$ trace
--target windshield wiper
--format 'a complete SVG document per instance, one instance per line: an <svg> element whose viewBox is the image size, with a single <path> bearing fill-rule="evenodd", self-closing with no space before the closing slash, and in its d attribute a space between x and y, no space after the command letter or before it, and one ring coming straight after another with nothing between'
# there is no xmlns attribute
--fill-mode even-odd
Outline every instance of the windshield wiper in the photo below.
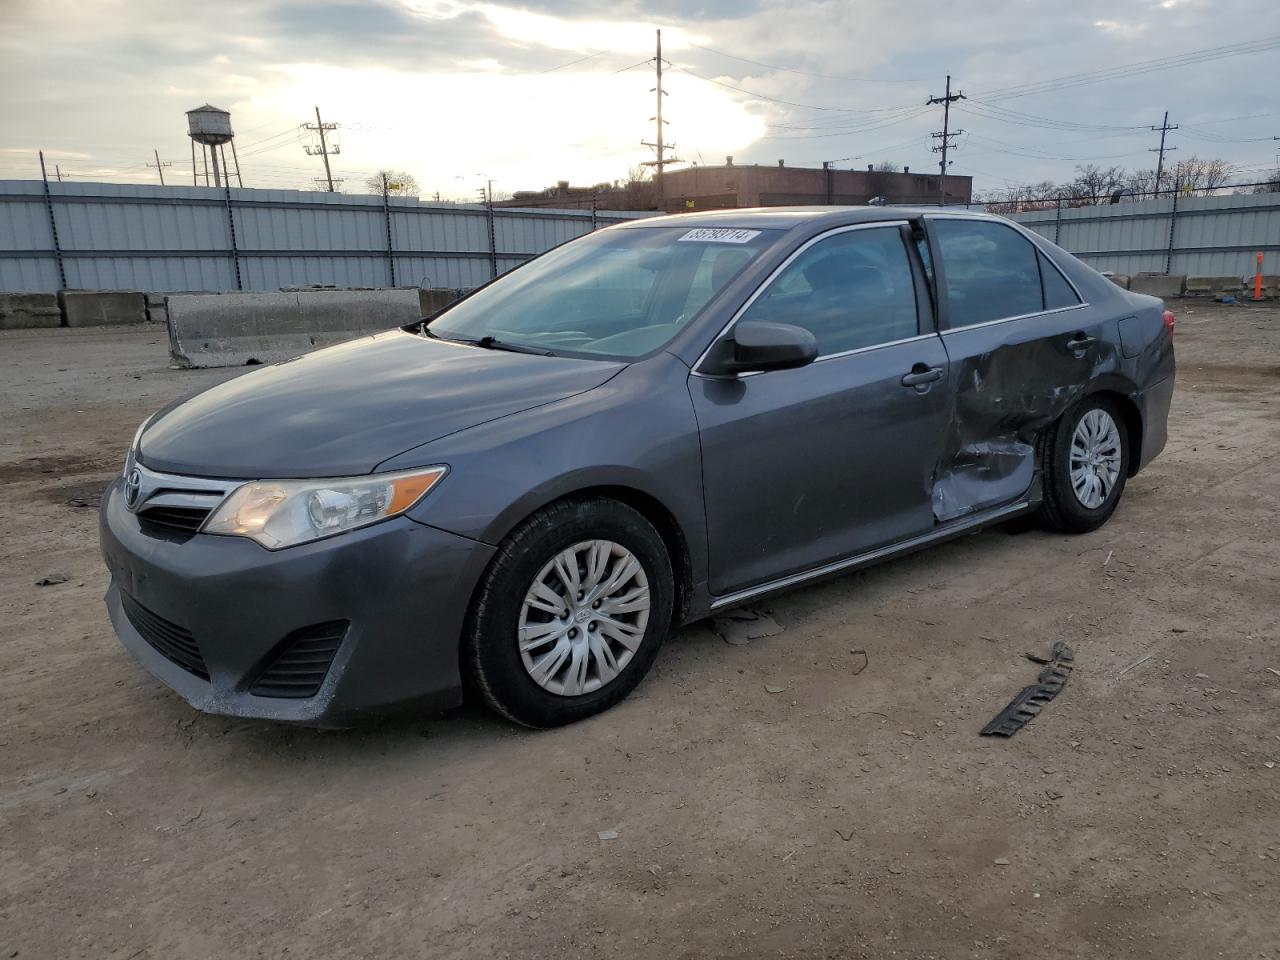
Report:
<svg viewBox="0 0 1280 960"><path fill-rule="evenodd" d="M402 326L407 332L417 331L422 336L447 342L459 343L486 349L500 350L510 352L546 356L557 356L553 351L531 346L503 341L491 335L486 335L477 339L466 338L444 337L429 328L429 318Z"/></svg>
<svg viewBox="0 0 1280 960"><path fill-rule="evenodd" d="M485 349L490 349L518 353L545 356L556 356L552 351L527 345L512 343L501 340L491 335L487 335L476 339L458 339L454 341L464 343Z"/></svg>

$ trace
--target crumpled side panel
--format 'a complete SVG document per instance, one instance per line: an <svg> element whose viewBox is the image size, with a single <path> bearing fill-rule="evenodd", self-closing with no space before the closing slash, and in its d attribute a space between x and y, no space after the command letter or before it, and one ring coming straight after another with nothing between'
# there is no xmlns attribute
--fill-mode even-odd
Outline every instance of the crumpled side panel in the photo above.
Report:
<svg viewBox="0 0 1280 960"><path fill-rule="evenodd" d="M1020 497L1031 487L1035 471L1035 441L1038 434L1086 393L1093 378L1106 369L1116 369L1116 349L1105 337L1102 323L1075 312L952 331L944 336L954 380L953 405L946 440L934 479L932 501L936 521L943 522ZM1080 329L1097 339L1086 351L1073 352L1065 345Z"/></svg>

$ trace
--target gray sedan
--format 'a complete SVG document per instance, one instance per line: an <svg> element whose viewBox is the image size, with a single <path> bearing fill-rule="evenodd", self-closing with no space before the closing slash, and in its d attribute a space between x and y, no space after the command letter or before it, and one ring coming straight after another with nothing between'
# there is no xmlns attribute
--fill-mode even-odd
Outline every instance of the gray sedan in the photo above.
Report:
<svg viewBox="0 0 1280 960"><path fill-rule="evenodd" d="M106 603L119 638L146 668L203 711L340 726L389 708L438 709L459 703L465 687L507 718L535 727L563 724L609 708L640 683L672 628L751 599L1025 515L1057 530L1088 533L1110 518L1129 479L1161 452L1174 380L1173 317L1158 300L1125 292L1053 244L1002 219L957 211L883 208L734 210L630 222L570 242L501 277L429 320L258 370L161 410L138 429L123 474L102 501L101 544L112 577Z"/></svg>

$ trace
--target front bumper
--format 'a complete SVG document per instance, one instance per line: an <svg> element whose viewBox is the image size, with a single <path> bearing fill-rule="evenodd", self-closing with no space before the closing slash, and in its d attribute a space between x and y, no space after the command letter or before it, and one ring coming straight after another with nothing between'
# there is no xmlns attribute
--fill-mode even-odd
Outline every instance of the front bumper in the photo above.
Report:
<svg viewBox="0 0 1280 960"><path fill-rule="evenodd" d="M112 577L105 600L117 636L144 667L202 712L266 718L338 727L393 708L442 709L460 703L459 641L472 590L495 548L401 517L324 540L272 552L245 538L203 535L177 536L146 529L124 504L119 480L104 494L100 517L100 546ZM316 693L303 697L263 696L250 691L292 638L314 624L346 623L339 646ZM183 631L182 643L196 645L204 670L181 666L156 638L156 622L161 632Z"/></svg>

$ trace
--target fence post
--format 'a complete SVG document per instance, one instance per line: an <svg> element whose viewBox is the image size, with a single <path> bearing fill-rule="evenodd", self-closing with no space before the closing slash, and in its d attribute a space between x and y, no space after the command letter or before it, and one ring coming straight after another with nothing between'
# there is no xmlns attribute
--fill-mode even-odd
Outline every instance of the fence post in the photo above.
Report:
<svg viewBox="0 0 1280 960"><path fill-rule="evenodd" d="M383 172L381 176L382 182L382 195L385 224L387 257L391 288L396 288L396 278L393 239L392 228L392 222L389 205L389 198L387 174Z"/></svg>
<svg viewBox="0 0 1280 960"><path fill-rule="evenodd" d="M53 203L42 150L38 152L42 176L45 202L49 223L55 258L59 274L60 290L66 289L67 285L64 261L58 237Z"/></svg>
<svg viewBox="0 0 1280 960"><path fill-rule="evenodd" d="M1180 184L1175 180L1169 226L1169 233L1164 274L1171 273L1172 260L1174 252L1174 244L1178 205L1178 198L1180 191Z"/></svg>
<svg viewBox="0 0 1280 960"><path fill-rule="evenodd" d="M598 211L597 196L594 191L592 195L591 218L591 227L593 233L598 229Z"/></svg>
<svg viewBox="0 0 1280 960"><path fill-rule="evenodd" d="M1053 241L1056 245L1059 243L1060 230L1062 210L1062 198L1060 196L1056 198L1056 207L1054 236Z"/></svg>
<svg viewBox="0 0 1280 960"><path fill-rule="evenodd" d="M486 209L488 236L488 248L491 272L491 279L496 278L498 274L494 211L491 196L486 196Z"/></svg>
<svg viewBox="0 0 1280 960"><path fill-rule="evenodd" d="M227 216L231 253L233 261L237 291L242 291L243 287L240 262L239 260L237 238L234 221L230 186L228 180L224 185L224 199Z"/></svg>

